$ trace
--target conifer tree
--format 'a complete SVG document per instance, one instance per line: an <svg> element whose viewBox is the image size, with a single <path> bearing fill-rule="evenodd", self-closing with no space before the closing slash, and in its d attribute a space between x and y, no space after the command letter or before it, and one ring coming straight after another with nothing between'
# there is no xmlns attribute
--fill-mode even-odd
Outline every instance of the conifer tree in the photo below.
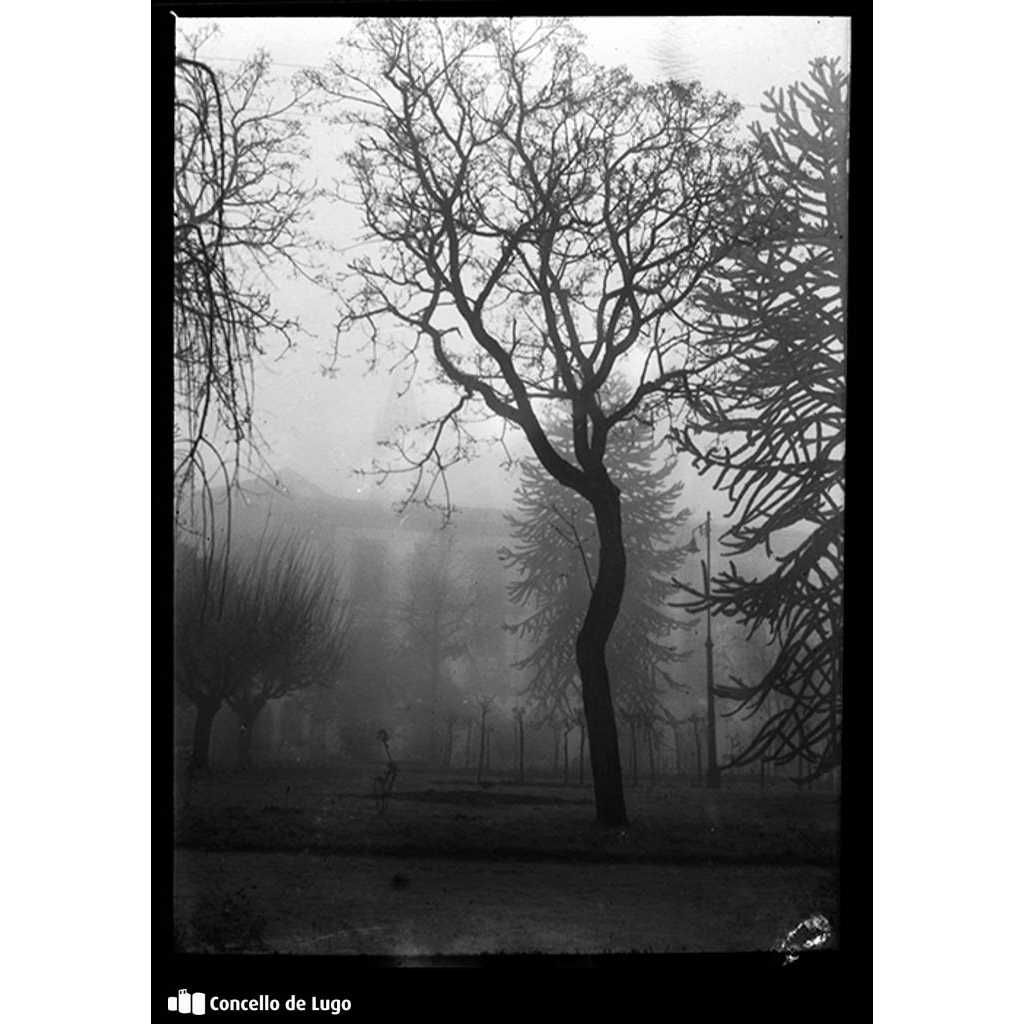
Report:
<svg viewBox="0 0 1024 1024"><path fill-rule="evenodd" d="M689 511L676 509L683 486L670 480L676 462L654 440L651 430L636 422L623 424L610 437L606 456L609 473L622 491L623 531L627 560L626 584L620 613L606 649L613 696L619 715L659 716L659 692L679 684L678 673L673 667L680 657L671 633L682 625L667 612L666 599L674 591L671 579L686 557L678 545ZM511 600L525 610L525 617L508 627L513 634L527 641L532 650L515 665L531 676L526 694L550 719L573 718L580 700L574 642L585 615L599 565L599 543L592 510L584 499L560 485L533 461L524 463L516 498L516 512L508 517L514 544L501 553L502 561L519 576L509 589ZM554 417L546 429L556 445L571 446L571 422Z"/></svg>
<svg viewBox="0 0 1024 1024"><path fill-rule="evenodd" d="M794 549L781 553L774 571L755 579L734 565L715 578L710 602L713 614L732 617L755 631L765 625L778 645L773 663L759 679L736 678L717 692L742 703L751 714L774 706L736 765L760 760L811 765L804 782L837 768L841 750L844 538L849 77L834 59L813 61L809 81L767 93L763 108L776 122L769 130L753 127L768 169L760 194L788 228L769 242L750 244L721 266L698 299L707 317L705 348L716 371L694 387L694 423L674 433L682 451L692 456L700 473L712 472L731 500L733 523L721 542L736 556L762 548L770 555L781 531L799 531L806 536ZM703 595L688 587L691 611L705 610Z"/></svg>

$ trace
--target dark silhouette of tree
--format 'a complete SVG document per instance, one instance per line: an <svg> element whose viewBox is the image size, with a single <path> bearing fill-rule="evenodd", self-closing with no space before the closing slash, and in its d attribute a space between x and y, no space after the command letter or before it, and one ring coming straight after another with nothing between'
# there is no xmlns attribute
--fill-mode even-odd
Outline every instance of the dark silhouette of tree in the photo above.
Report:
<svg viewBox="0 0 1024 1024"><path fill-rule="evenodd" d="M482 780L485 763L485 750L487 743L487 732L488 728L486 724L487 717L496 698L494 695L480 694L475 699L481 713L480 724L480 735L477 779L478 785Z"/></svg>
<svg viewBox="0 0 1024 1024"><path fill-rule="evenodd" d="M209 744L214 718L226 699L257 670L255 623L252 595L244 574L236 565L229 564L223 549L204 557L195 547L183 544L176 548L174 603L174 677L179 692L195 706L196 712L188 770L191 775L209 768Z"/></svg>
<svg viewBox="0 0 1024 1024"><path fill-rule="evenodd" d="M594 515L601 551L591 598L576 643L599 822L618 825L626 821L611 684L604 652L619 611L627 574L619 486L604 461L612 429L632 419L671 413L693 370L687 308L701 281L755 229L742 219L755 153L729 141L739 106L692 83L638 84L624 69L595 68L583 55L580 35L566 21L381 19L362 20L331 69L315 80L340 100L338 118L355 140L345 158L366 230L367 251L352 262L338 332L368 331L371 361L389 354L412 372L429 367L454 392L450 407L392 443L401 468L412 474L413 491L429 502L447 494L444 470L483 443L501 442L506 426L522 432L545 473L585 500ZM543 425L544 413L554 406L571 422L571 446L557 447ZM609 382L628 365L631 385L625 395L612 399Z"/></svg>
<svg viewBox="0 0 1024 1024"><path fill-rule="evenodd" d="M321 731L329 716L328 703L338 692L350 653L350 620L347 604L340 596L338 572L330 559L309 544L290 539L261 545L252 556L252 567L247 576L247 585L253 589L249 604L255 620L257 670L241 681L225 699L239 719L239 763L242 768L251 765L251 738L256 719L268 702L304 691L316 690L320 700L314 708L314 731Z"/></svg>
<svg viewBox="0 0 1024 1024"><path fill-rule="evenodd" d="M673 643L673 631L689 627L668 615L665 601L675 591L671 580L686 556L678 542L690 511L676 509L683 485L670 483L675 459L661 451L648 428L636 423L624 423L609 438L604 462L620 490L627 572L620 610L609 640L606 655L613 698L621 713L649 716L660 712L659 691L682 684L672 668L683 656ZM593 509L583 498L561 486L535 462L522 463L515 513L507 517L514 545L499 553L503 562L518 576L508 589L512 601L529 612L525 618L507 628L531 645L531 651L515 665L530 674L525 694L537 705L560 717L574 717L580 687L574 647L588 609L599 567L599 539ZM546 424L548 434L556 445L570 445L571 424L567 418Z"/></svg>
<svg viewBox="0 0 1024 1024"><path fill-rule="evenodd" d="M756 712L775 694L782 698L734 764L750 763L765 757L777 763L796 762L805 782L833 770L840 762L842 709L843 558L849 78L835 59L813 61L809 81L768 93L763 109L776 119L772 129L753 128L767 164L764 192L782 198L789 229L784 240L746 246L719 268L698 299L709 321L707 348L721 358L716 376L695 387L695 424L675 432L682 450L692 455L700 473L713 472L731 500L734 523L722 541L737 556L761 547L770 555L777 532L795 527L809 532L795 548L780 555L776 569L762 578L750 578L734 566L715 578L710 604L715 615L731 616L754 631L764 624L779 647L770 669L751 683L736 677L717 691ZM708 607L701 599L687 605L696 612ZM701 442L709 432L717 436L713 446Z"/></svg>
<svg viewBox="0 0 1024 1024"><path fill-rule="evenodd" d="M473 716L466 716L465 721L467 731L466 735L465 758L465 769L468 770L470 766L473 730L475 722Z"/></svg>
<svg viewBox="0 0 1024 1024"><path fill-rule="evenodd" d="M690 715L687 720L691 722L693 726L694 736L694 747L697 783L701 784L703 780L703 772L701 752L701 725L706 723L707 720L695 713Z"/></svg>
<svg viewBox="0 0 1024 1024"><path fill-rule="evenodd" d="M445 716L446 733L444 755L444 767L448 769L452 768L452 758L454 742L454 730L460 719L459 713L450 710Z"/></svg>
<svg viewBox="0 0 1024 1024"><path fill-rule="evenodd" d="M582 707L577 707L574 712L573 717L574 725L579 731L578 766L579 780L579 785L583 786L585 773L584 760L584 755L586 740L586 717Z"/></svg>
<svg viewBox="0 0 1024 1024"><path fill-rule="evenodd" d="M216 502L210 478L221 476L228 495L241 469L260 468L259 441L253 419L253 361L275 341L288 349L300 325L277 310L266 276L275 266L314 277L313 256L319 245L302 229L318 190L298 177L298 161L306 154L302 116L313 104L311 84L296 78L291 88L281 88L270 78L270 56L261 50L230 71L214 71L197 52L216 30L209 29L184 39L184 50L175 59L174 142L174 288L173 313L175 402L174 439L175 522L208 539Z"/></svg>
<svg viewBox="0 0 1024 1024"><path fill-rule="evenodd" d="M177 554L175 595L175 679L182 693L197 707L190 771L207 769L213 717L224 703L230 704L241 720L240 759L247 763L252 724L267 701L309 686L333 684L339 678L347 652L347 620L332 566L299 542L278 540L252 545L238 545L229 557L225 547L207 555L188 545L180 545Z"/></svg>
<svg viewBox="0 0 1024 1024"><path fill-rule="evenodd" d="M524 775L525 771L524 758L525 749L524 726L524 717L528 708L520 704L512 708L512 715L516 723L516 742L515 746L516 754L517 780L519 784L523 784L525 780Z"/></svg>

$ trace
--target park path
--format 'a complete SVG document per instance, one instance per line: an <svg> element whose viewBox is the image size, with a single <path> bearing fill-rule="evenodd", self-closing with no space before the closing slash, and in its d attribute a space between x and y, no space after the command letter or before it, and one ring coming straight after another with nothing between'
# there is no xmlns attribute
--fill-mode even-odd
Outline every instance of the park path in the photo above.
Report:
<svg viewBox="0 0 1024 1024"><path fill-rule="evenodd" d="M831 871L817 866L774 866L591 864L512 861L474 861L285 853L221 852L175 850L175 923L187 951L236 951L397 956L474 955L485 953L585 953L729 951L768 950L803 919L834 907Z"/></svg>

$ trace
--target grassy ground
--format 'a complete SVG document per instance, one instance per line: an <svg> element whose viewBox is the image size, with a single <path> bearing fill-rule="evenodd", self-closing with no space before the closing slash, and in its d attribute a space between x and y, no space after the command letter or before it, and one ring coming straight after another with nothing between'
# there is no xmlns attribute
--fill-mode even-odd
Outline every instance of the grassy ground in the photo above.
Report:
<svg viewBox="0 0 1024 1024"><path fill-rule="evenodd" d="M595 825L590 789L551 780L529 780L522 786L497 778L478 785L472 776L402 770L385 813L380 814L373 798L373 767L364 771L324 773L264 770L247 775L217 776L194 785L187 809L179 808L176 823L177 845L210 850L320 852L481 858L506 857L551 860L684 863L712 860L724 863L833 863L838 853L838 795L828 791L799 791L790 783L780 781L762 791L756 779L726 779L722 790L714 792L692 787L686 780L670 779L626 788L630 826L612 831Z"/></svg>
<svg viewBox="0 0 1024 1024"><path fill-rule="evenodd" d="M521 786L495 776L479 786L471 775L403 769L384 814L373 798L374 767L339 766L328 772L270 769L211 777L194 785L185 806L179 800L175 824L175 929L178 946L185 951L403 955L502 952L664 952L768 949L810 915L820 913L837 922L835 862L838 850L838 796L830 791L800 792L787 782L760 789L757 780L725 779L723 789L712 793L675 778L627 788L628 827L610 830L595 825L589 788L536 778Z"/></svg>

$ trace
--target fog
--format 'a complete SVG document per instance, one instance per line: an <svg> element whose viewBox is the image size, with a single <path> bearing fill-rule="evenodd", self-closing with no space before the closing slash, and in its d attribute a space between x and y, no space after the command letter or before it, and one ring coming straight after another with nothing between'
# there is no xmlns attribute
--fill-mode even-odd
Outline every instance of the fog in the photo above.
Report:
<svg viewBox="0 0 1024 1024"><path fill-rule="evenodd" d="M299 323L289 346L269 335L252 367L252 438L231 486L211 467L237 450L224 426L209 429L208 484L179 502L175 553L174 822L174 950L182 954L274 953L441 959L516 952L547 954L767 950L789 957L838 944L838 763L835 712L794 719L789 676L834 655L826 628L813 633L806 662L784 661L785 629L805 628L798 615L756 616L753 626L729 604L698 608L709 573L767 579L835 509L771 531L771 543L739 555L727 542L734 502L669 437L666 422L629 417L610 432L603 465L621 492L621 587L614 625L596 644L609 576L618 571L605 505L555 481L518 428L494 414L467 427L464 450L437 479L405 471L394 442L426 443L436 422L463 394L427 357L402 360L402 326L388 326L375 358L358 327L337 328L346 269L360 254L386 266L387 250L365 240L354 188L337 156L350 141L324 101L300 114L308 148L295 173L323 187L307 223L315 281L271 261L252 272L283 318ZM813 59L837 56L848 69L849 23L839 18L577 18L589 59L604 66L623 65L641 83L696 79L742 104L741 127L760 119L763 93L806 79ZM289 76L324 67L354 27L349 18L225 18L195 57L222 75L264 47L283 97ZM797 588L830 591L843 563L824 542ZM571 455L580 437L549 409L541 419L553 452ZM649 366L623 360L605 390L638 385ZM210 22L178 18L179 44ZM762 697L738 694L764 683Z"/></svg>
<svg viewBox="0 0 1024 1024"><path fill-rule="evenodd" d="M274 349L258 364L256 380L256 419L273 468L292 468L329 493L343 497L372 494L372 483L356 473L371 468L379 436L393 420L414 421L416 403L429 405L431 388L423 372L395 411L386 407L397 386L387 364L368 374L359 352L366 339L357 336L342 339L338 377L329 380L320 372L334 357L336 305L329 292L283 275L273 282L283 311L298 318L307 332L287 354ZM765 119L760 107L765 91L784 87L804 77L810 60L823 55L848 56L850 27L844 18L757 17L745 18L591 18L572 19L586 34L592 59L607 65L624 64L641 82L673 76L698 78L708 88L722 90L745 105L742 124ZM240 18L215 21L221 33L204 47L203 55L215 68L228 68L261 47L269 51L280 76L287 77L301 68L323 66L353 22L349 19L278 19ZM511 503L515 485L497 455L453 468L449 477L455 503L506 509ZM342 173L336 156L346 142L339 129L315 121L309 125L310 149L307 177L327 184ZM326 203L320 206L313 233L338 247L344 260L358 250L359 220L356 210ZM707 480L688 473L687 503L694 509L711 507L717 519L729 509ZM179 35L190 34L211 23L209 19L180 18L177 22Z"/></svg>

